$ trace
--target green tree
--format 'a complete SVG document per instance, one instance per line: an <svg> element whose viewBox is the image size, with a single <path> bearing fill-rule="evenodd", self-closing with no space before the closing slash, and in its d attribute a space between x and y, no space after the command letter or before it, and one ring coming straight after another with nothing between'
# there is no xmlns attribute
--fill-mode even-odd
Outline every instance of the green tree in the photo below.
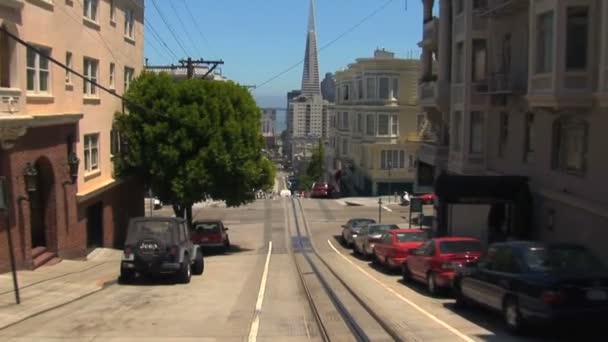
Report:
<svg viewBox="0 0 608 342"><path fill-rule="evenodd" d="M305 189L310 189L310 188L314 182L322 181L324 177L325 171L324 159L325 159L324 153L324 149L321 138L317 147L313 151L311 159L306 168L306 172L301 178L300 176L301 187Z"/></svg>
<svg viewBox="0 0 608 342"><path fill-rule="evenodd" d="M116 171L119 176L137 176L143 179L163 202L172 203L176 216L186 216L191 221L193 203L209 198L224 200L228 206L237 206L250 202L255 198L254 189L271 187L274 181L275 173L274 165L262 155L263 140L260 129L261 112L250 94L246 89L231 82L220 82L200 80L173 81L168 74L143 73L131 85L125 97L128 114L117 113L115 124L120 136L122 147L115 160Z"/></svg>

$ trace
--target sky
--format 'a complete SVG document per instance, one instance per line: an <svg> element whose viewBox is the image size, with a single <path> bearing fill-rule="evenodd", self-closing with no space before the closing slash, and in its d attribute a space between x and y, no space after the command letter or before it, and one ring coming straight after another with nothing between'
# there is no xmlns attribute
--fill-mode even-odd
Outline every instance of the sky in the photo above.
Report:
<svg viewBox="0 0 608 342"><path fill-rule="evenodd" d="M145 54L150 65L177 63L152 31L156 32L172 52L179 58L187 57L223 60L222 73L230 79L244 85L259 85L297 63L303 59L306 39L309 0L147 0L145 12ZM396 53L398 57L419 57L420 51L417 44L422 34L422 0L315 0L317 40L319 48L335 39L388 2L386 7L319 53L320 73L321 80L326 73L342 69L357 58L372 56L375 49L379 47ZM301 64L289 72L252 92L261 106L284 106L286 94L289 90L300 88L302 69ZM159 9L183 47L178 44L154 5Z"/></svg>

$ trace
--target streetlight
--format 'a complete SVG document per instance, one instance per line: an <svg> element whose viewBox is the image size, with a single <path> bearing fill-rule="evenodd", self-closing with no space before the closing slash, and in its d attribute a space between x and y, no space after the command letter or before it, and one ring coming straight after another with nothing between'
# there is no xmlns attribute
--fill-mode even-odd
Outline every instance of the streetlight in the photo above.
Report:
<svg viewBox="0 0 608 342"><path fill-rule="evenodd" d="M381 196L378 200L379 209L378 216L378 223L381 223L381 219L382 205L382 201Z"/></svg>
<svg viewBox="0 0 608 342"><path fill-rule="evenodd" d="M75 184L76 181L78 176L79 165L80 161L75 152L70 152L67 163L68 165L70 178L71 180L71 184Z"/></svg>
<svg viewBox="0 0 608 342"><path fill-rule="evenodd" d="M388 193L389 191L388 197L388 201L390 204L391 198L391 176L392 162L390 159L387 163L388 171L388 175L389 179L388 180Z"/></svg>
<svg viewBox="0 0 608 342"><path fill-rule="evenodd" d="M29 162L27 162L26 166L23 171L24 179L25 179L26 191L30 194L36 191L37 191L37 180L38 172L34 166Z"/></svg>

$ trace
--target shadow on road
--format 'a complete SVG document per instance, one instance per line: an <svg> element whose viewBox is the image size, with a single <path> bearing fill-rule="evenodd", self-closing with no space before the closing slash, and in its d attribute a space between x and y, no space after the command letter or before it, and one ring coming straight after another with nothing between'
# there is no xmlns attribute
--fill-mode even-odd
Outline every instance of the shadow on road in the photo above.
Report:
<svg viewBox="0 0 608 342"><path fill-rule="evenodd" d="M452 298L451 291L450 289L442 289L437 295L433 295L429 293L425 284L411 279L405 282L401 277L398 282L424 296L433 298L442 299L448 299Z"/></svg>
<svg viewBox="0 0 608 342"><path fill-rule="evenodd" d="M390 276L395 276L400 275L400 273L398 269L394 268L389 268L378 263L370 262L369 264L370 268L371 268L383 274Z"/></svg>
<svg viewBox="0 0 608 342"><path fill-rule="evenodd" d="M223 248L205 247L202 247L203 252L205 257L217 256L226 255L231 255L240 253L253 251L255 249L246 248L235 244L231 244L228 250L224 250Z"/></svg>

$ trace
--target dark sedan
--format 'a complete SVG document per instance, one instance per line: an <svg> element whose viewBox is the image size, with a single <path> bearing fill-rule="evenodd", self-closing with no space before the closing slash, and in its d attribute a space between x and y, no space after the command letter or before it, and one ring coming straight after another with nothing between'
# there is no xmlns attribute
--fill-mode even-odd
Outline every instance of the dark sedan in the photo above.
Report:
<svg viewBox="0 0 608 342"><path fill-rule="evenodd" d="M460 269L454 280L454 292L458 304L462 305L473 302L502 313L507 327L513 332L519 332L529 323L588 323L596 321L608 322L608 269L588 250L583 246L571 244L550 244L526 241L512 241L490 245L487 253L476 262Z"/></svg>

